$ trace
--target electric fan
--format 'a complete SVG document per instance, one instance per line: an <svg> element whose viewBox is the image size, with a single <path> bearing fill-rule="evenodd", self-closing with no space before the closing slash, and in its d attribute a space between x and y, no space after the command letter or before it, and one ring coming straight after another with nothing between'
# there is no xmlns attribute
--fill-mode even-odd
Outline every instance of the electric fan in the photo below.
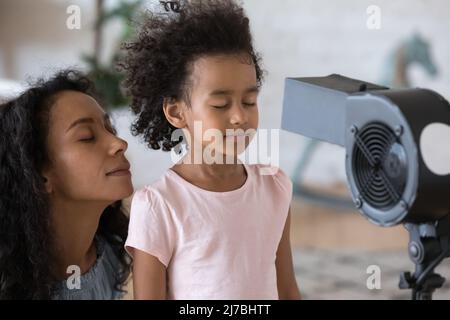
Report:
<svg viewBox="0 0 450 320"><path fill-rule="evenodd" d="M413 299L430 299L435 288L439 288L445 280L433 271L437 264L450 254L450 170L443 171L430 164L430 155L424 152L430 148L423 146L423 141L432 127L439 126L450 129L450 105L443 97L431 90L417 88L396 90L366 82L334 74L326 77L287 78L285 82L282 122L282 129L345 147L346 151L346 172L349 189L356 207L371 222L381 226L392 226L403 222L410 235L409 252L410 257L416 265L415 274L403 273L400 282L400 287L413 289ZM445 146L437 146L439 138L432 141L434 148L434 157L439 158Z"/></svg>

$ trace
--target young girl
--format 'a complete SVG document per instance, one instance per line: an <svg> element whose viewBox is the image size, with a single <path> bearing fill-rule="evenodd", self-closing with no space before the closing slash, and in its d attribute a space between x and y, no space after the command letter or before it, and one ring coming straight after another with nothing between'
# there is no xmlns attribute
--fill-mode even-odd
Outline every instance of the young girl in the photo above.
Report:
<svg viewBox="0 0 450 320"><path fill-rule="evenodd" d="M69 70L59 73L47 81L41 81L15 99L0 106L0 299L113 299L119 296L131 270L130 259L123 247L127 236L128 220L121 210L121 200L133 193L128 162L124 155L128 144L116 136L107 115L93 97L91 82L79 73Z"/></svg>
<svg viewBox="0 0 450 320"><path fill-rule="evenodd" d="M147 17L137 42L127 44L128 55L121 65L127 72L126 86L133 97L132 109L139 116L133 127L134 134L143 135L150 148L169 151L180 143L171 138L176 129L183 129L188 152L185 157L170 169L156 182L136 192L132 202L129 232L126 247L134 258L133 277L135 299L296 299L300 297L294 274L289 237L289 211L292 188L289 178L280 170L275 170L273 175L267 175L267 167L259 165L244 165L236 160L240 142L249 143L245 133L256 129L258 125L257 98L262 79L260 60L253 48L248 19L240 6L229 0L183 2L176 11ZM212 153L216 159L229 161L194 161L196 149L203 153L210 144L202 138L208 131L219 132L215 139L216 145L228 146ZM199 123L202 128L200 132L194 129Z"/></svg>

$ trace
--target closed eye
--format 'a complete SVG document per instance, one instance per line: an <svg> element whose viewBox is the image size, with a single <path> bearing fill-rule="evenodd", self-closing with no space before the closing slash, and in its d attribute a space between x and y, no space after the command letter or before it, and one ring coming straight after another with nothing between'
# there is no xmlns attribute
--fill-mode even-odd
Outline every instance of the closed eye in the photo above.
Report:
<svg viewBox="0 0 450 320"><path fill-rule="evenodd" d="M216 106L212 105L213 108L219 109L223 109L229 106L227 105L229 104L221 106Z"/></svg>
<svg viewBox="0 0 450 320"><path fill-rule="evenodd" d="M95 138L93 135L92 137L81 139L78 141L83 142L92 142L96 139Z"/></svg>

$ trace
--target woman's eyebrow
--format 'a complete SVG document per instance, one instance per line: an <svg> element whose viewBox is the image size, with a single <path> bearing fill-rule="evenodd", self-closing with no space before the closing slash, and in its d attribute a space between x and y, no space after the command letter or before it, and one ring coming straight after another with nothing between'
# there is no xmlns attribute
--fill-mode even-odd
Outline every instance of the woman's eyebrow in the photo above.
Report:
<svg viewBox="0 0 450 320"><path fill-rule="evenodd" d="M82 124L91 123L95 123L94 119L89 117L85 117L87 118L81 118L75 121L70 125L66 131L67 132L78 125Z"/></svg>
<svg viewBox="0 0 450 320"><path fill-rule="evenodd" d="M95 122L94 118L90 117L85 117L78 119L71 124L66 131L67 132L78 125L83 124L87 124L87 123L91 124L95 123ZM103 116L104 123L110 123L110 117L108 113L105 113Z"/></svg>
<svg viewBox="0 0 450 320"><path fill-rule="evenodd" d="M211 96L224 95L230 95L234 93L234 91L232 90L228 90L219 89L217 90L211 91L209 95ZM259 91L258 87L254 86L252 87L250 87L245 90L244 93L258 93Z"/></svg>

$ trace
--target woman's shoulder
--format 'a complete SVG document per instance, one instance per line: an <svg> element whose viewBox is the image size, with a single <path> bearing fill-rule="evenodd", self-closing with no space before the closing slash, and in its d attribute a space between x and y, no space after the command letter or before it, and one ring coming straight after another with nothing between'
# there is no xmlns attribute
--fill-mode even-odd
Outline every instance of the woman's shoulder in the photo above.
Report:
<svg viewBox="0 0 450 320"><path fill-rule="evenodd" d="M89 271L82 275L78 275L75 268L73 274L66 280L60 282L56 285L53 298L59 300L83 300L85 299L94 300L117 299L120 295L119 291L115 289L116 284L117 274L120 269L120 262L108 241L101 236L96 236L95 240L97 252L97 257L96 261Z"/></svg>

